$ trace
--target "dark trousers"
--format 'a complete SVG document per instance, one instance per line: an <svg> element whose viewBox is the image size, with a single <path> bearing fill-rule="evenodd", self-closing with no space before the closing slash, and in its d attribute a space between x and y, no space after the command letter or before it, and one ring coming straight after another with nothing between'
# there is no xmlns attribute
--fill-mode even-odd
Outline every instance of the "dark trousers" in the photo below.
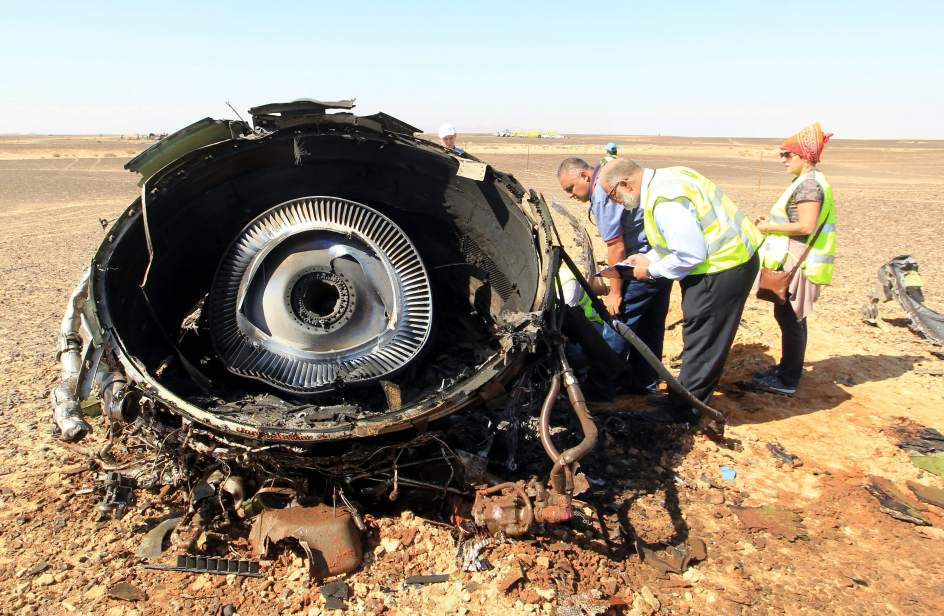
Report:
<svg viewBox="0 0 944 616"><path fill-rule="evenodd" d="M587 320L582 308L566 306L564 310L562 332L568 341L565 350L568 359L578 378L585 387L585 393L591 400L609 400L617 393L616 386L624 377L626 367L618 354L614 352L593 323Z"/></svg>
<svg viewBox="0 0 944 616"><path fill-rule="evenodd" d="M801 378L807 342L807 324L806 319L799 320L789 301L782 305L774 304L774 315L782 334L782 354L778 372L783 383L792 387L797 387Z"/></svg>
<svg viewBox="0 0 944 616"><path fill-rule="evenodd" d="M668 310L671 291L672 281L664 279L645 281L633 279L626 282L623 292L620 319L643 341L658 358L662 357L666 315ZM658 381L657 373L634 348L630 348L628 362L633 375L634 389L640 392L647 389L654 391Z"/></svg>
<svg viewBox="0 0 944 616"><path fill-rule="evenodd" d="M687 276L681 280L683 320L683 349L680 381L698 399L707 402L720 380L726 360L738 328L745 303L759 268L758 258L756 253L750 260L734 268L715 274ZM671 400L681 402L673 393Z"/></svg>

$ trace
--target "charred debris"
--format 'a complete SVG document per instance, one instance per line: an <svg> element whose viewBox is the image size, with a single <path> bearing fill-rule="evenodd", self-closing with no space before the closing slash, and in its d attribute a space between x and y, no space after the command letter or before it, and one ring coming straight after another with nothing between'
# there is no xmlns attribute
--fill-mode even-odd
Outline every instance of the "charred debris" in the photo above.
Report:
<svg viewBox="0 0 944 616"><path fill-rule="evenodd" d="M141 194L112 225L65 309L58 345L62 379L50 396L60 439L76 444L92 430L82 401L99 399L106 445L91 455L107 483L100 515L120 515L138 489L186 489L188 507L181 528L249 524L254 557L264 557L273 543L289 538L297 541L321 576L352 570L361 560L362 513L400 502L433 513L476 535L518 536L575 519L574 498L588 486L578 464L596 445L599 433L583 395L593 381L576 377L566 347L576 341L599 357L609 350L561 300L556 270L565 261L581 281L593 258L588 249L574 261L563 249L543 197L469 154L460 155L415 136L419 130L385 114L354 116L353 101L303 101L252 108L252 123L204 119L157 142L125 166L141 175ZM171 570L255 572L247 563L184 554ZM606 379L619 379L621 367L601 362ZM640 351L649 352L627 329L620 330ZM679 384L658 364L671 387Z"/></svg>
<svg viewBox="0 0 944 616"><path fill-rule="evenodd" d="M944 314L935 311L925 304L923 285L917 261L911 255L901 255L891 259L878 269L877 282L869 297L869 303L863 306L860 311L864 321L874 326L879 326L879 304L895 299L908 316L910 329L937 346L944 345Z"/></svg>

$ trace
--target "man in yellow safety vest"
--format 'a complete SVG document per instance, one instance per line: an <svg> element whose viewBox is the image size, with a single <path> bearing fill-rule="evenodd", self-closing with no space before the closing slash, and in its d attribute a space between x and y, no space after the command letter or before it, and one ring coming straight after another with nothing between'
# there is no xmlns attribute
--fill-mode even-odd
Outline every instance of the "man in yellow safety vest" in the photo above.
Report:
<svg viewBox="0 0 944 616"><path fill-rule="evenodd" d="M625 158L618 158L603 167L601 181L610 198L628 208L642 207L645 231L651 246L650 253L630 255L625 262L633 267L633 276L638 280L666 278L679 281L682 290L683 330L683 348L680 381L697 399L707 402L718 384L739 324L744 305L758 270L757 250L764 238L753 224L714 183L692 169L681 167L646 169ZM671 392L669 397L659 405L662 417L669 421L695 421L698 413L679 396Z"/></svg>

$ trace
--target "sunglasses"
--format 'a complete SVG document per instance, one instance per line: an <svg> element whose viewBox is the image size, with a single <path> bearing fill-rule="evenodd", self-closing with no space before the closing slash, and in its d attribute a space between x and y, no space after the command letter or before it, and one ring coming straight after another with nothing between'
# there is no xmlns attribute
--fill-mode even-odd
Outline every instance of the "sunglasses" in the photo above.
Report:
<svg viewBox="0 0 944 616"><path fill-rule="evenodd" d="M779 157L783 159L787 159L791 158L796 155L795 153L788 151L782 151L780 152L779 153Z"/></svg>

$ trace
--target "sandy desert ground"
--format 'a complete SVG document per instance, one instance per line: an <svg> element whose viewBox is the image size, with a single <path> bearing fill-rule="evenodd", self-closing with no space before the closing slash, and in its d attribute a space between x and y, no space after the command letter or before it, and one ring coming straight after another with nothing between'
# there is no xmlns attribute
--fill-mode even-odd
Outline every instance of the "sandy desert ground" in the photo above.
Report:
<svg viewBox="0 0 944 616"><path fill-rule="evenodd" d="M662 573L630 553L618 557L597 545L555 537L498 545L488 555L492 571L458 574L448 528L406 513L372 520L371 555L362 570L346 578L352 590L348 612L418 614L581 613L560 608L591 594L624 606L612 610L632 614L936 614L944 603L944 510L923 506L932 526L917 526L889 517L864 487L872 476L886 477L907 493L906 480L944 488L944 480L914 467L895 430L916 424L944 430L944 362L931 345L910 331L898 306L884 305L882 327L867 326L857 316L881 265L895 254L912 254L920 263L929 303L944 306L944 142L840 141L830 142L822 166L837 194L840 247L836 279L811 318L806 374L797 397L792 399L742 391L735 384L779 356L779 337L769 304L750 301L715 404L728 415L729 436L742 441L742 451L723 449L707 439L663 431L629 431L617 412L599 414L606 434L592 464L614 484L615 508L648 545L701 537L708 556L682 574ZM173 497L144 493L121 521L93 522L97 481L82 456L59 445L52 436L47 392L56 379L55 339L65 300L104 234L100 220L112 220L135 198L137 178L122 169L123 162L150 142L109 137L0 137L0 580L0 614L216 614L230 604L241 614L318 614L325 603L296 558L266 565L264 579L192 576L141 569L134 553L143 534L174 507ZM776 140L585 136L552 141L460 136L461 146L552 199L565 201L554 176L559 161L570 154L596 160L607 140L619 141L621 152L648 166L687 164L710 176L750 215L765 213L787 182L776 156ZM751 529L739 507L761 507L782 513L781 528ZM403 576L430 573L456 574L445 584L404 589ZM111 598L107 590L122 581L144 590L148 598L130 602ZM775 442L802 461L800 466L778 463L766 446ZM668 364L679 354L681 329L676 323L668 330ZM500 583L517 570L526 576L505 592ZM737 471L733 481L720 478L722 464ZM668 323L681 318L676 297ZM569 202L582 221L586 218L581 205ZM89 445L101 443L100 423Z"/></svg>

